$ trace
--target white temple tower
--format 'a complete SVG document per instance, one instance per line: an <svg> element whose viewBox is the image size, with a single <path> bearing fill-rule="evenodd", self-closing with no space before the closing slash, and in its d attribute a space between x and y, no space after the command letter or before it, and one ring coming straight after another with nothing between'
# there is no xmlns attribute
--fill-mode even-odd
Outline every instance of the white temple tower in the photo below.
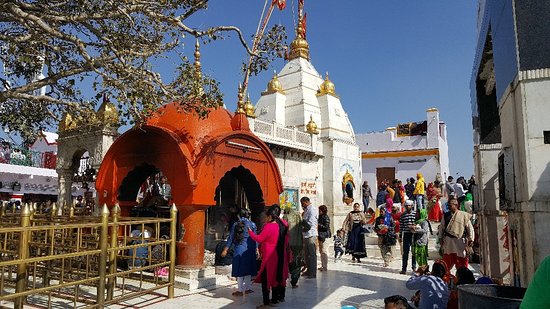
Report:
<svg viewBox="0 0 550 309"><path fill-rule="evenodd" d="M327 205L334 233L339 227L355 201L361 204L361 155L352 126L335 90L335 85L331 82L327 73L324 80L310 61L309 48L301 23L299 21L295 40L291 43L288 61L281 71L268 83L266 90L256 104L257 119L253 120L251 124L255 133L271 146L279 165L283 179L285 190L298 190L298 199L307 195L315 206L323 204ZM276 141L277 129L287 129L290 134L295 134L295 140L285 144ZM299 143L305 132L310 134L311 147L301 147ZM274 130L272 136L264 136L258 127L272 125Z"/></svg>

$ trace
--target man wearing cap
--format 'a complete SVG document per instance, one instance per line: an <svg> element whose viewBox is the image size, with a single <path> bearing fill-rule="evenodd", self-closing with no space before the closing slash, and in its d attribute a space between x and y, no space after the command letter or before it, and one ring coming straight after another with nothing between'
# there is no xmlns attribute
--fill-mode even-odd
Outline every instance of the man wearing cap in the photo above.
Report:
<svg viewBox="0 0 550 309"><path fill-rule="evenodd" d="M409 200L405 200L405 205L406 211L400 216L400 224L401 238L403 243L402 248L402 269L400 274L405 274L407 269L408 259L409 254L411 247L413 243L414 227L415 223L415 211L412 210L413 205L413 201ZM416 267L416 262L414 254L411 254L412 264L412 270L414 271Z"/></svg>

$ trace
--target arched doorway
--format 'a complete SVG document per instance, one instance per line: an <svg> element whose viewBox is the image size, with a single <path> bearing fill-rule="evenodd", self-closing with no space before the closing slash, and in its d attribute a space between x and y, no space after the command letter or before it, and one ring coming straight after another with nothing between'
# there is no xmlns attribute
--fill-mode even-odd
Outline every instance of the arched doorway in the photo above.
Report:
<svg viewBox="0 0 550 309"><path fill-rule="evenodd" d="M213 251L218 241L226 238L232 224L237 220L240 209L250 209L252 220L258 223L259 215L264 209L265 204L261 187L253 173L248 169L241 165L230 170L221 178L217 187L214 199L215 204L206 210L206 221L205 248Z"/></svg>
<svg viewBox="0 0 550 309"><path fill-rule="evenodd" d="M107 152L97 176L96 187L99 193L99 201L108 205L120 204L122 215L129 215L131 208L137 204L136 199L140 180L144 181L156 168L166 175L172 188L172 203L178 208L178 225L182 234L177 242L177 264L189 267L202 267L204 263L205 230L208 222L206 214L209 207L216 206L221 191L221 197L234 195L241 198L233 198L233 202L246 203L252 209L259 209L265 204L276 203L282 190L282 180L275 159L266 144L249 131L245 114L235 115L222 108L211 111L206 119L180 113L176 104L169 104L162 107L162 112L150 118L146 124L132 129L122 135ZM145 163L153 167L139 169ZM128 176L134 170L136 180Z"/></svg>

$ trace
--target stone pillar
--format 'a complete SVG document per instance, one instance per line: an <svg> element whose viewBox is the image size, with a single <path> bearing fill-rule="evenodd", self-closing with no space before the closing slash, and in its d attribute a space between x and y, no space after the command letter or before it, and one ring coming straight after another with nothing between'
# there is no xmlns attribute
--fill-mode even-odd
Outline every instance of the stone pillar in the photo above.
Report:
<svg viewBox="0 0 550 309"><path fill-rule="evenodd" d="M57 169L58 177L58 187L59 191L58 200L58 207L57 209L61 211L62 208L65 204L70 205L72 202L71 188L72 184L72 178L73 174L72 170L66 169Z"/></svg>
<svg viewBox="0 0 550 309"><path fill-rule="evenodd" d="M204 266L204 241L205 219L205 207L199 206L178 206L178 219L180 226L183 225L185 232L183 239L177 242L177 265L179 265L187 267L200 268Z"/></svg>

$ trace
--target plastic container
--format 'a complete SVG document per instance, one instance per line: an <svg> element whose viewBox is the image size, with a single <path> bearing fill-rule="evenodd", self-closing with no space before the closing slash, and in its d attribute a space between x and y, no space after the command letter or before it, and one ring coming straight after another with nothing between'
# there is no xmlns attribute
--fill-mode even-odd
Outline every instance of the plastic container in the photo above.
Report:
<svg viewBox="0 0 550 309"><path fill-rule="evenodd" d="M475 308L488 308L511 309L519 308L522 300L525 293L526 289L520 287L479 284L470 284L466 285L462 285L458 286L458 308L466 309Z"/></svg>

